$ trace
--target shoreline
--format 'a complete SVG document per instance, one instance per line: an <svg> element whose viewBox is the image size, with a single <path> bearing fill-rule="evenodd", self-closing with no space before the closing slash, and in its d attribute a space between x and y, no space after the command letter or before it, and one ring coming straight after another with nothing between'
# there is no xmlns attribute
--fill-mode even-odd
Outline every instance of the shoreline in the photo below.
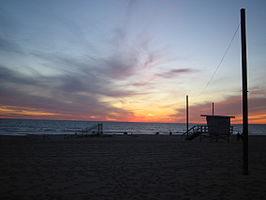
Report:
<svg viewBox="0 0 266 200"><path fill-rule="evenodd" d="M110 134L110 133L98 135L96 134L74 134L76 133L70 134L66 134L50 133L48 134L0 134L0 138L3 137L29 137L27 138L34 137L53 137L72 138L87 138L100 137L98 138L105 137L143 137L141 136L148 137L162 137L160 136L167 137L181 137L185 138L185 134L184 136L181 134L157 134L130 134L132 133L126 134L119 133L117 134ZM266 138L266 134L249 134L248 137L250 138L261 137ZM237 134L233 133L235 134L230 135L230 138L236 138L237 136ZM197 140L197 137L196 139L193 140Z"/></svg>

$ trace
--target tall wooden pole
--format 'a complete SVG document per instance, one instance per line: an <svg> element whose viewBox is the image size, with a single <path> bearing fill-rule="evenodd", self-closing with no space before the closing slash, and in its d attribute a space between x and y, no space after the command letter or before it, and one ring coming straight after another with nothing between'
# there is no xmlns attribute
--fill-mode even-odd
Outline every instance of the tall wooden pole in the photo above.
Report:
<svg viewBox="0 0 266 200"><path fill-rule="evenodd" d="M241 36L242 56L242 101L243 127L243 174L246 175L248 174L248 103L247 92L248 94L247 85L247 62L246 43L246 23L245 10L243 7L240 11L241 15Z"/></svg>
<svg viewBox="0 0 266 200"><path fill-rule="evenodd" d="M212 102L212 114L214 117L214 102Z"/></svg>
<svg viewBox="0 0 266 200"><path fill-rule="evenodd" d="M186 95L186 121L187 135L188 137L189 123L189 111L188 108L189 110L188 105L188 95Z"/></svg>

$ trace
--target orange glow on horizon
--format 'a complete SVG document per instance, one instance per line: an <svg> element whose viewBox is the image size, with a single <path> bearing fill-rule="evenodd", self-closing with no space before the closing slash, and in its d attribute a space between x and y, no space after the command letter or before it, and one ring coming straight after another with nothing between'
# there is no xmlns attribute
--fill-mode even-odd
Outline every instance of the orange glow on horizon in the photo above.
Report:
<svg viewBox="0 0 266 200"><path fill-rule="evenodd" d="M0 114L3 115L19 115L36 116L53 116L58 115L57 113L47 112L36 110L26 108L11 106L3 106L5 107L0 107Z"/></svg>
<svg viewBox="0 0 266 200"><path fill-rule="evenodd" d="M107 121L134 122L155 123L185 123L185 118L182 120L176 120L169 118L168 119L164 118L160 119L160 118L153 119L139 116L139 117L119 119L113 118L106 118L102 117L97 118L83 117L74 117L62 116L64 115L59 116L55 114L47 113L51 115L46 115L45 113L41 113L41 115L37 115L37 113L34 113L34 115L30 115L28 114L32 112L25 112L24 116L16 116L4 115L2 112L0 118L19 119L33 119L54 120L63 120L84 121ZM257 114L253 116L249 116L249 124L266 124L266 119L258 119L258 118ZM190 120L189 123L198 124L206 124L206 119L201 119L203 120ZM240 117L237 119L232 119L231 123L234 124L242 124L242 120Z"/></svg>
<svg viewBox="0 0 266 200"><path fill-rule="evenodd" d="M93 121L114 121L137 122L144 122L179 123L185 123L185 117L184 113L175 114L167 112L162 112L165 110L153 110L138 112L131 115L122 117L111 113L109 116L94 115L90 115L84 116L84 114L79 113L69 114L65 114L29 108L12 106L2 106L0 109L0 118L28 119L33 119L68 120ZM250 113L249 116L249 124L266 124L266 114ZM191 112L189 123L201 124L206 124L205 118L200 116L200 112ZM232 124L242 124L242 116L238 114L231 121Z"/></svg>

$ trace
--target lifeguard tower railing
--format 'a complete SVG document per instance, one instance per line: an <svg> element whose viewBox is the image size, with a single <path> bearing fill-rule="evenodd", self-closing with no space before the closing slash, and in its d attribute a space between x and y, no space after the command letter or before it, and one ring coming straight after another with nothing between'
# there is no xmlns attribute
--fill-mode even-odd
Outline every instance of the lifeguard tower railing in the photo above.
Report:
<svg viewBox="0 0 266 200"><path fill-rule="evenodd" d="M182 134L182 136L186 136L186 140L191 140L199 136L209 137L207 136L211 137L212 135L213 134L209 133L209 130L207 125L196 125L192 127L187 131ZM230 128L229 133L225 133L221 135L228 136L229 136L233 134L233 126L230 126ZM216 134L215 136L217 136Z"/></svg>
<svg viewBox="0 0 266 200"><path fill-rule="evenodd" d="M101 123L100 123L93 125L93 126L82 129L81 130L76 132L75 135L81 136L96 135L103 135L103 124Z"/></svg>

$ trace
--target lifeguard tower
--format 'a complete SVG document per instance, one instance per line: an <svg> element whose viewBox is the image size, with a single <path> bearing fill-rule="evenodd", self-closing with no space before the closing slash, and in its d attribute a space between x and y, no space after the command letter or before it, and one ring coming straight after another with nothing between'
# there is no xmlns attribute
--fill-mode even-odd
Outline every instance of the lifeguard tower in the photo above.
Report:
<svg viewBox="0 0 266 200"><path fill-rule="evenodd" d="M233 128L231 125L231 118L235 118L236 117L232 116L212 115L201 115L202 117L206 117L207 125L198 125L194 126L182 135L186 135L186 140L191 140L199 136L200 136L200 141L204 138L210 138L211 140L215 140L216 142L220 139L226 139L229 143L230 136L233 132Z"/></svg>
<svg viewBox="0 0 266 200"><path fill-rule="evenodd" d="M208 131L205 132L201 134L200 135L201 139L203 137L210 137L211 139L215 139L217 142L219 138L225 139L224 138L228 140L229 143L229 138L230 136L233 132L233 126L231 126L231 118L235 118L234 116L230 116L212 115L201 115L202 117L206 117Z"/></svg>

